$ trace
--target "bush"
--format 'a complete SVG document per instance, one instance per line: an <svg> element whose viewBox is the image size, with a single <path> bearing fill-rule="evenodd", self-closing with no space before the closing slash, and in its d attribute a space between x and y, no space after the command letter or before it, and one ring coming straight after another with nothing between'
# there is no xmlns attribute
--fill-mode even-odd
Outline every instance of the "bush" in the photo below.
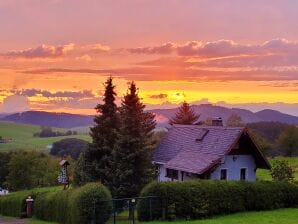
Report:
<svg viewBox="0 0 298 224"><path fill-rule="evenodd" d="M112 208L111 195L107 188L100 184L95 183L91 183L82 187L73 189L67 191L51 192L43 195L37 196L35 204L35 216L39 219L61 223L66 224L79 224L90 223L93 219L95 224L102 224L106 222L109 218L112 212Z"/></svg>
<svg viewBox="0 0 298 224"><path fill-rule="evenodd" d="M197 181L177 182L164 182L160 183L154 182L146 186L141 193L141 197L152 196L157 196L163 198L164 210L159 206L150 206L154 209L150 212L149 205L143 200L138 205L138 213L140 221L147 221L151 217L154 219L159 219L163 217L163 212L167 210L165 218L170 219L176 218L191 219L196 219L216 215L233 213L242 211L261 210L266 210L289 207L298 207L298 186L296 185L284 182L247 182L219 181L195 180Z"/></svg>
<svg viewBox="0 0 298 224"><path fill-rule="evenodd" d="M26 205L25 200L30 196L35 199L38 195L57 190L57 188L39 188L41 189L36 189L12 193L8 195L0 197L0 214L3 215L7 216L20 217L24 215L26 211Z"/></svg>
<svg viewBox="0 0 298 224"><path fill-rule="evenodd" d="M294 171L287 161L285 160L275 160L272 162L271 175L273 180L276 181L293 181L294 177Z"/></svg>

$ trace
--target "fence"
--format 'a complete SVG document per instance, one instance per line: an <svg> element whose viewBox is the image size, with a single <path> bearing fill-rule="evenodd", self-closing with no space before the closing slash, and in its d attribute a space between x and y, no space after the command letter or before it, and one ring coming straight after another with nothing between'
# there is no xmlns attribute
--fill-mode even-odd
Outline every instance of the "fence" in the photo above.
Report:
<svg viewBox="0 0 298 224"><path fill-rule="evenodd" d="M146 197L126 198L117 199L113 199L110 201L112 205L112 214L100 214L96 212L101 205L101 201L93 200L93 209L92 220L91 224L96 224L101 223L101 217L105 216L110 215L110 219L108 220L107 224L135 224L139 223L138 218L138 214L137 209L138 203L146 203L148 208L149 220L154 220L154 211L158 210L163 212L163 217L166 217L166 201L164 198L153 196Z"/></svg>

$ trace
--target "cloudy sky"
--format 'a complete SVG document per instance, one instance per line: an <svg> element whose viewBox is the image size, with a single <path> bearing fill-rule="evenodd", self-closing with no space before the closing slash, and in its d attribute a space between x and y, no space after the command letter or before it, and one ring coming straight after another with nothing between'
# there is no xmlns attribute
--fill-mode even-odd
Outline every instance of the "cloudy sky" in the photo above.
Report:
<svg viewBox="0 0 298 224"><path fill-rule="evenodd" d="M286 0L249 0L223 0L219 1L189 0L117 0L6 0L0 2L0 113L29 110L40 110L90 114L94 113L93 107L100 101L103 88L102 84L107 77L112 75L117 86L118 102L126 91L128 82L135 80L139 88L140 94L148 108L166 108L173 107L185 100L192 103L212 103L231 107L236 106L256 111L266 108L278 109L283 112L298 115L298 1Z"/></svg>

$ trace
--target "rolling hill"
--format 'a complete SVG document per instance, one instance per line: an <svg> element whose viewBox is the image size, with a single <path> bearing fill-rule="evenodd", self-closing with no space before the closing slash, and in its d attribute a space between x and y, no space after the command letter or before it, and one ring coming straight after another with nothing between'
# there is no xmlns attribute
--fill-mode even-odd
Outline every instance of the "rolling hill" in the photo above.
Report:
<svg viewBox="0 0 298 224"><path fill-rule="evenodd" d="M55 142L65 138L77 138L85 140L90 141L89 135L85 134L81 134L73 136L65 136L53 137L45 138L33 137L33 134L40 131L40 127L39 126L24 124L18 124L10 122L6 122L0 121L0 136L5 139L10 139L9 143L0 143L0 151L13 150L46 150ZM67 130L65 129L57 128L53 130L64 132Z"/></svg>
<svg viewBox="0 0 298 224"><path fill-rule="evenodd" d="M0 117L0 120L12 122L17 123L30 124L42 126L46 126L62 128L75 129L84 129L93 125L93 115L83 115L63 113L53 113L37 111L27 111L27 112L11 114L11 115ZM228 108L220 106L209 104L202 104L200 105L192 105L192 106L196 113L201 115L199 120L204 120L211 117L221 117L225 121L230 115L234 113L239 115L245 123L251 123L263 121L272 121L284 123L289 124L293 124L298 125L298 117L282 113L278 111L266 109L255 113L249 110L237 108ZM155 116L158 124L157 127L164 127L168 125L168 120L176 114L177 108L172 109L163 109L147 110L157 115Z"/></svg>

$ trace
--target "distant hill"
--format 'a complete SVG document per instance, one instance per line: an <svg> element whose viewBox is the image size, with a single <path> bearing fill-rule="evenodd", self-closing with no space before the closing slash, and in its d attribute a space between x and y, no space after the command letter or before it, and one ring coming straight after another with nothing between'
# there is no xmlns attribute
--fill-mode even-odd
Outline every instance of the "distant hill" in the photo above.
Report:
<svg viewBox="0 0 298 224"><path fill-rule="evenodd" d="M62 128L72 128L85 126L89 126L93 125L93 116L82 115L63 113L53 113L37 111L29 111L27 112L17 113L13 114L0 118L0 120L5 121L9 121L17 123L30 124L42 126L46 126Z"/></svg>
<svg viewBox="0 0 298 224"><path fill-rule="evenodd" d="M17 113L13 114L0 118L0 120L4 121L8 121L18 123L30 124L42 126L47 126L71 129L79 128L81 130L85 130L87 133L89 129L85 127L93 126L93 116L89 115L82 115L63 113L54 113L35 111L27 111L29 112ZM229 116L234 113L239 115L245 123L252 123L264 121L271 121L298 125L298 117L282 113L278 111L266 109L255 113L249 110L237 108L228 108L220 106L209 104L203 104L199 105L194 105L192 106L196 113L201 115L199 120L205 120L210 117L221 117L225 122ZM158 124L157 127L162 128L167 126L169 118L173 117L177 111L177 108L172 109L162 109L148 110L156 115L156 119Z"/></svg>
<svg viewBox="0 0 298 224"><path fill-rule="evenodd" d="M289 124L298 124L298 117L282 113L278 111L272 110L264 110L255 113L249 110L237 108L228 108L220 106L209 104L203 104L199 105L193 105L192 107L197 114L201 114L200 120L205 120L209 117L221 117L225 122L229 116L234 113L239 115L245 123L253 123L263 121L272 121L284 123ZM168 119L174 116L177 111L177 107L173 109L161 109L149 110L156 114L159 122L159 126L164 126L168 123Z"/></svg>

